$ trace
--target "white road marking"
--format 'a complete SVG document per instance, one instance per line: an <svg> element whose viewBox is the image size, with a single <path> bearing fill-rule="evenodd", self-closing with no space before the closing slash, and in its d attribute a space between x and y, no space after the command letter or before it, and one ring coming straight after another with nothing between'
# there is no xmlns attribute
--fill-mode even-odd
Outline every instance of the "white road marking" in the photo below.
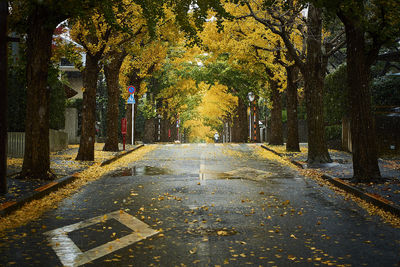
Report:
<svg viewBox="0 0 400 267"><path fill-rule="evenodd" d="M206 183L205 179L206 181L205 172L204 174L205 170L205 165L206 153L204 151L201 153L200 160L199 177L199 179L203 185L204 184Z"/></svg>
<svg viewBox="0 0 400 267"><path fill-rule="evenodd" d="M43 234L48 235L48 239L53 249L64 266L79 266L97 259L141 240L149 237L158 233L158 231L151 229L148 225L127 213L119 210L100 216L96 217L74 224L49 231ZM107 243L95 248L89 250L83 253L68 236L69 233L82 228L108 220L109 219L114 219L131 229L133 233L116 240Z"/></svg>

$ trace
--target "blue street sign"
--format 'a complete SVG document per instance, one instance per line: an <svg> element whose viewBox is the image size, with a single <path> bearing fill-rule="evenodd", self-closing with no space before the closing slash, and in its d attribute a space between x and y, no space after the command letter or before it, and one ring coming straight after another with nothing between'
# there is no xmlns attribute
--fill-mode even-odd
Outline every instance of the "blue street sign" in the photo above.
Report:
<svg viewBox="0 0 400 267"><path fill-rule="evenodd" d="M135 99L133 95L130 95L130 96L127 101L127 104L135 104Z"/></svg>
<svg viewBox="0 0 400 267"><path fill-rule="evenodd" d="M135 87L131 85L129 86L128 87L128 91L130 94L134 94L135 92Z"/></svg>

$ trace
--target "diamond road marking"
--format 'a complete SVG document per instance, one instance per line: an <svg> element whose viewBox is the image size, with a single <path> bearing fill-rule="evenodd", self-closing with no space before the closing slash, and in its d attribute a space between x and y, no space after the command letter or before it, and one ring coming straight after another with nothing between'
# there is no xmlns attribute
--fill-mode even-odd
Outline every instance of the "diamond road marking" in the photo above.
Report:
<svg viewBox="0 0 400 267"><path fill-rule="evenodd" d="M158 231L151 229L148 225L127 213L119 210L100 216L96 217L74 224L66 226L44 233L47 237L53 249L64 266L79 266L90 262L141 240L149 237L158 233ZM131 229L134 232L131 234L89 250L83 253L68 236L69 233L82 228L105 221L113 218Z"/></svg>

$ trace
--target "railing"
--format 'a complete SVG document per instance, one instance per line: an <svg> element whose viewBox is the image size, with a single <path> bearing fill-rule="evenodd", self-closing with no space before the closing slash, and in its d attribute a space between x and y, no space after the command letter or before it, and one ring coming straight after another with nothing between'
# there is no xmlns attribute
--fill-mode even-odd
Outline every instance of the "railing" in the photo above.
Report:
<svg viewBox="0 0 400 267"><path fill-rule="evenodd" d="M25 132L8 132L8 137L7 156L12 157L19 158L24 156L25 146ZM49 141L50 151L56 151L64 149L68 147L68 134L62 131L50 130L49 135Z"/></svg>
<svg viewBox="0 0 400 267"><path fill-rule="evenodd" d="M8 132L8 145L7 156L12 157L23 157L25 148L25 133L23 132Z"/></svg>

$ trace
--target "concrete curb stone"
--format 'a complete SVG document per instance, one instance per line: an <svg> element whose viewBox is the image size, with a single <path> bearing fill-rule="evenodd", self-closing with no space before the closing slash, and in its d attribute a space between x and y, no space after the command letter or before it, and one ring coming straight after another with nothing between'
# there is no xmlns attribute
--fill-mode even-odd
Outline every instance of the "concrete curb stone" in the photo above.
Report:
<svg viewBox="0 0 400 267"><path fill-rule="evenodd" d="M370 203L381 208L386 211L390 212L396 216L400 217L400 207L394 204L382 197L378 195L372 194L367 193L351 185L345 181L339 178L336 178L332 176L327 174L322 174L322 178L334 185ZM261 147L281 157L283 156L279 153L268 147L262 144ZM291 163L305 170L305 167L301 163L294 160L290 160Z"/></svg>
<svg viewBox="0 0 400 267"><path fill-rule="evenodd" d="M6 216L12 212L17 210L27 203L28 203L34 200L39 199L49 194L70 183L71 183L77 179L79 172L69 176L65 176L59 179L50 182L42 186L37 188L26 196L16 201L12 201L3 203L0 207L0 217ZM99 165L102 167L110 164L120 158L127 155L140 148L145 145L141 144L125 152L118 153L117 155L110 159L104 161Z"/></svg>

